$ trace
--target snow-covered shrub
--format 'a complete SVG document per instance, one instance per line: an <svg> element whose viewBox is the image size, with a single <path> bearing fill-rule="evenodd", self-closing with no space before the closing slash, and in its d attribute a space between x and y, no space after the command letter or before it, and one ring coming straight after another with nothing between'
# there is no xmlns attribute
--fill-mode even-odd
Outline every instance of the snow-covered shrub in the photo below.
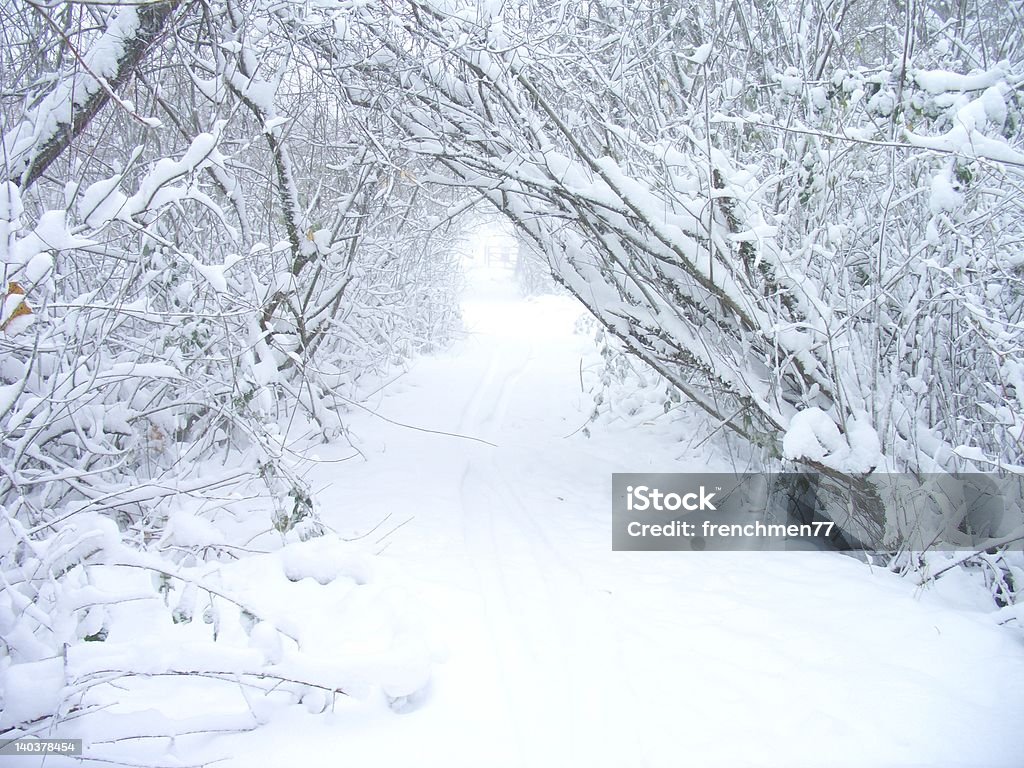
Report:
<svg viewBox="0 0 1024 768"><path fill-rule="evenodd" d="M2 727L46 730L48 718L66 716L83 679L61 661L79 643L102 645L117 626L105 614L126 599L122 615L167 591L182 593L166 606L168 621L184 624L216 595L251 613L254 601L220 591L209 580L261 533L267 546L290 545L322 535L315 496L303 480L300 450L311 440L344 437L344 410L391 367L432 344L442 344L457 322L458 264L428 221L447 209L447 196L422 194L417 161L386 136L367 131L383 115L364 101L369 76L349 72L348 91L328 86L292 44L296 35L315 33L300 4L233 3L61 4L44 7L18 2L5 4L5 36L22 38L0 51L0 71L4 72L0 230L3 299L0 329L0 676L6 708ZM147 594L111 588L98 602L77 596L126 566L156 575ZM36 670L52 683L30 706L14 707ZM99 675L107 685L120 673L113 666ZM202 583L181 575L201 570ZM304 50L319 57L315 39ZM319 29L336 32L328 17Z"/></svg>
<svg viewBox="0 0 1024 768"><path fill-rule="evenodd" d="M681 405L680 393L656 371L626 352L616 338L592 318L585 315L578 324L578 331L592 338L600 361L584 369L584 385L592 396L594 405L590 418L590 425L596 422L609 423L619 418L639 423L663 416ZM587 426L584 431L590 434Z"/></svg>
<svg viewBox="0 0 1024 768"><path fill-rule="evenodd" d="M568 10L527 3L528 12L409 1L373 21L402 102L393 107L413 149L446 168L449 184L473 187L506 214L546 255L554 275L624 344L716 423L763 449L764 457L816 471L856 504L852 516L872 540L881 540L893 526L869 475L874 472L948 472L967 469L1024 472L1017 379L1020 366L1019 279L1021 128L1019 116L1020 36L1011 12L988 3L973 10L985 18L944 19L928 5L779 3L675 6L660 3L590 3ZM1001 36L996 18L1018 32ZM873 18L879 21L864 34L860 23Z"/></svg>

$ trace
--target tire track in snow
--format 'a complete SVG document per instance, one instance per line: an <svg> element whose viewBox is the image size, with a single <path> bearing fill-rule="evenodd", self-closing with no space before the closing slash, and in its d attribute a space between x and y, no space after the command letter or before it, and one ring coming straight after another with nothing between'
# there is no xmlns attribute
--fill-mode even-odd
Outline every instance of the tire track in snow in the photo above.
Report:
<svg viewBox="0 0 1024 768"><path fill-rule="evenodd" d="M495 658L504 687L504 694L513 717L515 737L524 765L570 764L564 723L565 703L571 700L571 685L565 661L572 655L565 641L564 608L551 588L542 562L533 551L533 543L513 521L516 510L493 479L494 468L489 460L478 462L469 460L461 482L464 534L485 601L486 616L494 640ZM534 623L523 621L530 616Z"/></svg>
<svg viewBox="0 0 1024 768"><path fill-rule="evenodd" d="M509 364L509 360L516 361L520 356L518 350L510 354L503 351L493 349L489 352L487 368L472 397L460 416L458 431L465 434L470 433L493 442L502 426L506 415L511 394L519 381L530 368L534 360L533 348L531 347L524 352L525 357L522 361ZM497 381L497 391L494 392L495 381Z"/></svg>
<svg viewBox="0 0 1024 768"><path fill-rule="evenodd" d="M640 736L632 732L624 739L620 729L643 707L631 680L621 672L624 668L623 649L612 616L612 597L610 593L590 583L585 573L565 553L574 543L570 541L555 542L534 513L539 507L525 499L520 490L523 486L495 461L488 469L499 493L512 502L506 506L509 523L515 526L529 547L547 588L563 639L567 697L562 704L562 716L570 733L569 744L584 745L597 739L605 741L600 750L587 749L588 760L593 761L593 754L602 754L608 766L634 764L643 751ZM582 756L570 755L574 765ZM632 742L628 752L623 745ZM618 739L608 738L615 732ZM517 466L511 461L504 466Z"/></svg>
<svg viewBox="0 0 1024 768"><path fill-rule="evenodd" d="M468 430L473 430L479 421L478 415L484 404L499 367L499 361L497 356L492 350L488 356L488 361L486 369L475 389L474 393L460 415L456 432L466 434Z"/></svg>
<svg viewBox="0 0 1024 768"><path fill-rule="evenodd" d="M515 508L517 497L508 493L505 485L496 481L500 448L472 452L467 458L459 483L463 538L480 585L503 692L514 730L514 745L524 765L567 764L564 711L570 696L570 684L564 660L571 656L562 629L564 610L544 578L545 570L530 538L513 522L519 516ZM534 359L532 348L493 353L487 376L466 411L461 428L497 441L518 384L528 371ZM542 615L544 619L535 626L526 625L519 617Z"/></svg>
<svg viewBox="0 0 1024 768"><path fill-rule="evenodd" d="M494 442L498 437L497 432L503 428L511 397L519 383L530 369L535 359L532 346L526 351L526 359L515 367L509 374L502 378L499 390L494 400L494 405L484 423L488 430L488 435Z"/></svg>
<svg viewBox="0 0 1024 768"><path fill-rule="evenodd" d="M506 470L517 465L511 448L474 451L466 460L459 486L464 541L486 602L486 614L508 711L512 713L515 741L525 765L574 765L574 748L610 735L637 699L627 681L611 672L621 666L621 649L610 615L609 594L588 585L585 576L572 564L534 516L533 507L517 488L518 479ZM523 355L519 349L494 352L482 386L467 409L463 427L498 444L515 392L535 361L532 345ZM609 765L626 764L631 756L612 749L613 739L606 738L609 749L600 750ZM533 617L533 624L524 623L520 617Z"/></svg>

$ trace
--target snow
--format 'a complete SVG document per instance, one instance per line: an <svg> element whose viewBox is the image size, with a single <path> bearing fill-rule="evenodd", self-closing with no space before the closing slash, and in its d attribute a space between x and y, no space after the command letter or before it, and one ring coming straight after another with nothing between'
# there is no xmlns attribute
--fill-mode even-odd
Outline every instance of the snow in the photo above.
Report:
<svg viewBox="0 0 1024 768"><path fill-rule="evenodd" d="M64 724L61 736L85 736L96 753L139 763L329 766L344 760L360 766L678 766L683 744L687 763L704 766L1014 766L1019 764L1024 648L973 587L960 579L923 591L908 580L834 553L612 553L609 532L610 475L617 471L729 470L728 458L687 421L664 417L659 404L639 403L646 426L624 419L593 426L591 439L580 434L594 405L583 384L597 357L589 334L578 334L581 307L565 295L519 299L502 269L477 269L465 305L466 337L453 348L421 360L349 418L365 462L333 462L350 454L348 446L321 446L310 475L329 534L215 567L210 563L181 573L254 606L249 621L223 600L216 615L184 624L169 624L163 607L124 615L106 642L80 645L68 659L78 675L116 666L149 675L162 668L229 672L231 677L131 677L112 690L94 689L89 700L107 707ZM852 419L844 436L824 411L810 407L795 415L786 437L785 452L862 466L877 458L877 439L864 416ZM203 515L177 514L168 535L210 544L221 540ZM117 734L149 728L180 734L173 740L111 741ZM294 681L240 689L237 679L258 681L263 674ZM42 707L59 687L56 676L27 706ZM189 729L220 726L245 732L187 736ZM26 683L7 675L8 690L20 692ZM188 597L175 587L171 605Z"/></svg>
<svg viewBox="0 0 1024 768"><path fill-rule="evenodd" d="M10 259L10 251L14 241L15 235L21 228L20 218L24 211L19 189L13 182L5 181L0 186L0 256L5 261Z"/></svg>
<svg viewBox="0 0 1024 768"><path fill-rule="evenodd" d="M6 385L0 385L0 418L4 417L17 401L23 390L24 386L23 381L18 383Z"/></svg>
<svg viewBox="0 0 1024 768"><path fill-rule="evenodd" d="M820 111L826 109L829 104L828 96L826 90L820 86L813 86L810 90L811 103L815 109Z"/></svg>
<svg viewBox="0 0 1024 768"><path fill-rule="evenodd" d="M260 652L267 664L278 664L282 659L284 652L281 636L275 627L268 622L256 622L249 634L249 645Z"/></svg>
<svg viewBox="0 0 1024 768"><path fill-rule="evenodd" d="M30 311L30 306L22 293L12 291L3 293L2 303L0 303L0 328L6 337L14 337L24 332L34 321L34 314Z"/></svg>
<svg viewBox="0 0 1024 768"><path fill-rule="evenodd" d="M111 80L118 74L120 62L127 44L138 33L139 19L137 7L125 5L119 8L103 33L84 55L84 66L76 66L74 71L59 80L57 85L36 105L27 110L22 119L0 138L0 148L11 175L20 175L30 167L36 149L43 147L64 126L70 124L74 110L83 105L103 87L97 78Z"/></svg>
<svg viewBox="0 0 1024 768"><path fill-rule="evenodd" d="M926 393L928 388L925 380L918 376L914 376L907 379L906 384L911 391L918 395L922 395Z"/></svg>
<svg viewBox="0 0 1024 768"><path fill-rule="evenodd" d="M1007 110L1006 101L1010 96L1011 90L1004 81L989 87L979 96L966 102L956 113L953 127L940 136L924 136L907 129L902 130L905 140L913 146L954 153L965 157L980 158L1024 167L1024 154L1010 146L1001 135L997 138L988 136L983 132L991 125L1000 130L1006 120Z"/></svg>
<svg viewBox="0 0 1024 768"><path fill-rule="evenodd" d="M784 73L778 76L779 82L784 93L790 96L799 96L803 87L803 80L800 71L794 67L787 67Z"/></svg>
<svg viewBox="0 0 1024 768"><path fill-rule="evenodd" d="M734 77L728 77L722 83L722 97L728 100L734 100L743 95L744 85L743 81Z"/></svg>
<svg viewBox="0 0 1024 768"><path fill-rule="evenodd" d="M29 283L33 285L43 280L53 267L53 259L51 255L47 253L37 253L29 259L25 269L25 277Z"/></svg>
<svg viewBox="0 0 1024 768"><path fill-rule="evenodd" d="M498 0L398 4L320 0L226 10L204 48L157 43L140 66L153 77L114 101L21 201L15 182L0 187L0 250L4 264L0 408L8 458L0 528L0 708L8 723L59 712L27 728L85 738L94 760L135 765L679 765L1018 765L1024 665L1018 609L995 609L1000 567L1024 584L1024 573L973 554L971 571L939 556L914 562L909 578L832 553L612 553L607 505L613 471L729 470L783 457L849 473L978 465L1018 471L1023 377L1015 313L1019 174L1018 63L970 72L973 43L909 49L896 77L871 40L860 46L791 13L776 19L792 53L744 70L754 29L720 27L699 7L651 16L617 2L596 23L586 5L510 9ZM145 8L120 1L69 17L68 42L98 74L84 74L65 45L67 72L32 71L1 148L17 174L80 103L111 79ZM460 225L498 206L545 250L565 288L591 304L611 331L597 329L567 294L519 298L506 270L473 267L459 343L439 350L459 275L448 272ZM132 154L127 95L171 115L190 82L200 100L171 125L151 130ZM617 347L616 333L685 389L688 400ZM964 74L916 69L921 62L948 62ZM922 578L948 561L957 567L937 584ZM829 50L854 71L832 74ZM755 431L747 446L725 427ZM951 379L939 359L962 361ZM997 34L967 23L968 37Z"/></svg>
<svg viewBox="0 0 1024 768"><path fill-rule="evenodd" d="M995 85L986 89L982 95L980 100L985 110L987 118L996 128L1001 129L1006 121L1008 114L1008 109L1003 90Z"/></svg>
<svg viewBox="0 0 1024 768"><path fill-rule="evenodd" d="M792 460L809 459L843 472L858 474L870 472L882 463L881 442L866 413L856 413L847 420L845 436L829 415L817 407L808 407L794 415L782 441L783 457Z"/></svg>
<svg viewBox="0 0 1024 768"><path fill-rule="evenodd" d="M230 261L220 265L208 265L203 263L197 258L191 254L182 252L183 258L188 261L191 265L211 286L216 292L223 292L227 291L227 283L226 272L231 266Z"/></svg>
<svg viewBox="0 0 1024 768"><path fill-rule="evenodd" d="M414 432L366 418L355 420L369 463L320 475L335 488L325 496L331 523L348 535L361 535L397 508L414 520L383 540L387 553L418 579L416 598L449 648L423 705L403 716L335 714L322 724L297 715L204 756L230 755L227 765L242 765L256 753L269 763L284 759L282 737L299 729L309 739L295 760L317 765L340 738L349 758L363 765L678 765L680 744L694 765L1015 765L1019 743L1013 723L1024 707L1014 690L1024 678L1024 654L1016 642L973 608L953 612L894 576L836 555L765 557L748 553L696 558L668 553L611 553L607 511L611 471L701 468L721 458L686 451L685 436L665 424L651 434L625 428L592 438L566 437L585 422L590 402L580 389L579 368L593 354L588 339L573 334L580 307L560 296L521 301L485 272L465 308L470 335L456 350L419 362L374 408L394 420L487 439L498 447Z"/></svg>
<svg viewBox="0 0 1024 768"><path fill-rule="evenodd" d="M789 459L799 459L803 458L820 461L832 454L842 451L845 447L845 443L837 425L824 411L816 407L810 407L799 412L792 419L783 439L783 456Z"/></svg>
<svg viewBox="0 0 1024 768"><path fill-rule="evenodd" d="M953 449L955 454L962 458L978 462L987 463L990 461L981 449L976 447L964 445L960 445Z"/></svg>
<svg viewBox="0 0 1024 768"><path fill-rule="evenodd" d="M690 60L694 62L700 66L704 66L712 53L713 47L712 43L704 43L698 47L690 57Z"/></svg>
<svg viewBox="0 0 1024 768"><path fill-rule="evenodd" d="M224 543L225 539L224 534L208 520L187 510L182 509L175 511L165 531L164 537L166 542L188 547L193 546L206 546Z"/></svg>
<svg viewBox="0 0 1024 768"><path fill-rule="evenodd" d="M896 105L896 101L895 94L884 88L870 98L867 105L867 110L885 117L891 115Z"/></svg>
<svg viewBox="0 0 1024 768"><path fill-rule="evenodd" d="M291 118L286 116L277 116L264 122L263 128L264 132L274 135L279 135L280 131L275 130L291 122Z"/></svg>
<svg viewBox="0 0 1024 768"><path fill-rule="evenodd" d="M112 220L120 216L124 209L128 199L118 188L121 179L119 175L95 182L85 189L79 198L78 207L79 214L88 225L95 228L101 226L104 222Z"/></svg>
<svg viewBox="0 0 1024 768"><path fill-rule="evenodd" d="M934 215L956 211L962 206L963 196L954 186L949 177L949 173L944 171L935 175L932 180L929 199L929 208Z"/></svg>
<svg viewBox="0 0 1024 768"><path fill-rule="evenodd" d="M913 77L919 86L933 94L940 94L951 91L976 91L990 87L1005 79L1006 73L1004 69L997 67L990 70L965 75L943 70L921 70L914 72Z"/></svg>
<svg viewBox="0 0 1024 768"><path fill-rule="evenodd" d="M0 678L0 729L10 728L14 724L35 719L57 710L61 701L64 684L64 677L61 660L57 658L13 665L5 670Z"/></svg>

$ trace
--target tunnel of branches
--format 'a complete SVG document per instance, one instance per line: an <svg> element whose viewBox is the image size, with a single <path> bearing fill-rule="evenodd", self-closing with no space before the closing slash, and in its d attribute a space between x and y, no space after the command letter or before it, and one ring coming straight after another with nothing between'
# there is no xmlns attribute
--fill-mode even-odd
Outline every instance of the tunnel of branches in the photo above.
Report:
<svg viewBox="0 0 1024 768"><path fill-rule="evenodd" d="M622 343L724 431L758 447L767 463L812 473L834 487L828 516L845 516L847 531L878 535L887 523L868 478L875 472L1019 471L1022 462L1021 264L1021 36L1011 3L901 4L840 0L782 3L455 3L423 1L330 4L174 1L130 5L9 3L4 10L4 240L7 296L46 329L43 338L7 333L5 384L34 399L6 449L29 521L45 503L94 496L92 479L131 470L122 459L131 438L195 443L194 456L214 453L233 440L268 441L261 419L266 413L302 409L328 437L344 427L339 411L361 375L440 342L457 311L457 265L450 255L468 219L483 209L508 218L520 243ZM75 423L125 396L117 366L130 365L147 396L121 421L90 432ZM71 426L46 428L66 411ZM62 466L88 470L71 481Z"/></svg>

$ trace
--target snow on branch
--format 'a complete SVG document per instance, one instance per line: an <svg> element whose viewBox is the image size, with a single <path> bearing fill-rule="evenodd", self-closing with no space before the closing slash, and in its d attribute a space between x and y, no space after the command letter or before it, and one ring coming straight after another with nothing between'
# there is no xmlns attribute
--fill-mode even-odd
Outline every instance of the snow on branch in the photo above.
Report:
<svg viewBox="0 0 1024 768"><path fill-rule="evenodd" d="M105 30L84 55L58 76L49 92L35 105L26 110L19 121L0 140L4 165L3 178L25 188L31 186L66 149L133 73L179 4L181 0L165 0L138 6L120 6Z"/></svg>

